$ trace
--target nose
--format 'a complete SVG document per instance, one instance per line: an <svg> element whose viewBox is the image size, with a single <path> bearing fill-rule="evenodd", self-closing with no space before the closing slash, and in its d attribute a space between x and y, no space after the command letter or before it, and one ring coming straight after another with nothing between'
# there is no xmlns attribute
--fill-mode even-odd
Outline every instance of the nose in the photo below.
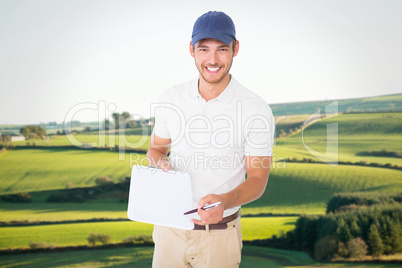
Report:
<svg viewBox="0 0 402 268"><path fill-rule="evenodd" d="M208 64L213 65L211 66L215 66L218 62L218 56L216 51L210 51L209 55L208 56Z"/></svg>

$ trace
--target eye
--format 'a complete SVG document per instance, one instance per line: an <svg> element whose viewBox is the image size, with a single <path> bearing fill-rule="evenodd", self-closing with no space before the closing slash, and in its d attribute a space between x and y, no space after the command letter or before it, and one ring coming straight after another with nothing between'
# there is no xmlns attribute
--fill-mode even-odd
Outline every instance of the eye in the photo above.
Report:
<svg viewBox="0 0 402 268"><path fill-rule="evenodd" d="M225 52L229 50L226 48L221 48L220 51L225 51Z"/></svg>

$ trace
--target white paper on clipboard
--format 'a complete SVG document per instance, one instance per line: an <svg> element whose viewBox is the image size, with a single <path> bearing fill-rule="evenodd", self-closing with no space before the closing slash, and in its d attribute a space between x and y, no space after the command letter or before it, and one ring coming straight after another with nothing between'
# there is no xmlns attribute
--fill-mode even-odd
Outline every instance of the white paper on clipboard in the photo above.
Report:
<svg viewBox="0 0 402 268"><path fill-rule="evenodd" d="M182 215L187 211L193 209L192 204L192 194L190 177L188 173L182 173L173 171L165 172L160 169L156 168L135 165L132 169L127 215L130 220L166 226L188 230L194 229L194 225L191 221L194 215Z"/></svg>

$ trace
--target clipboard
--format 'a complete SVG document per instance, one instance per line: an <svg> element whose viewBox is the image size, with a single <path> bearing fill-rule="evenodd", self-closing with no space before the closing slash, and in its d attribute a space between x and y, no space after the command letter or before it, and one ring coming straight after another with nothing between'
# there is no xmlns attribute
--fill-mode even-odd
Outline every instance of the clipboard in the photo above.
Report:
<svg viewBox="0 0 402 268"><path fill-rule="evenodd" d="M130 220L153 224L166 226L188 230L192 230L195 226L191 221L193 215L184 215L184 213L192 208L192 197L191 182L189 174L172 171L165 172L158 168L135 165L132 168L127 215Z"/></svg>

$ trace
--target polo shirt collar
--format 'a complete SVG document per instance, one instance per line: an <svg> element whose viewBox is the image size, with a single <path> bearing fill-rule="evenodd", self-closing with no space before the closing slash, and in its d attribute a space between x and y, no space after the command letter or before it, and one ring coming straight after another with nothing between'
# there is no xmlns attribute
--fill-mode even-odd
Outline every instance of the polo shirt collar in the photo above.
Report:
<svg viewBox="0 0 402 268"><path fill-rule="evenodd" d="M222 93L217 97L213 100L218 100L224 103L230 103L233 97L236 88L238 84L237 79L236 81L232 75L231 74L231 79L228 85ZM191 97L198 98L196 97L202 98L198 90L198 78L193 80L191 87L190 94Z"/></svg>

